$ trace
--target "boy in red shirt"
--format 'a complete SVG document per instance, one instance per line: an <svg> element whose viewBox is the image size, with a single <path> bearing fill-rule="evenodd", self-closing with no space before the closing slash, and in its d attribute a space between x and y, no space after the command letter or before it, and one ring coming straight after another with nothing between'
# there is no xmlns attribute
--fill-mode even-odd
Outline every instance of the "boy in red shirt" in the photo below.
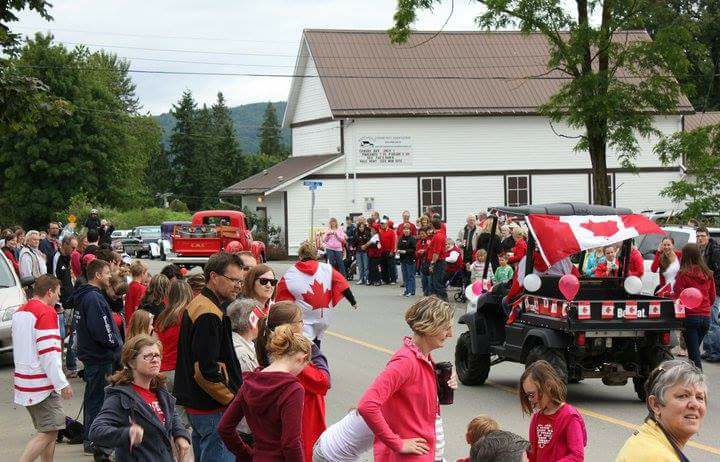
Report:
<svg viewBox="0 0 720 462"><path fill-rule="evenodd" d="M442 223L439 215L435 214L433 217L432 224L435 231L429 245L427 256L430 265L429 270L431 277L431 293L437 296L443 300L447 300L447 295L445 286L446 246L446 235L442 227Z"/></svg>

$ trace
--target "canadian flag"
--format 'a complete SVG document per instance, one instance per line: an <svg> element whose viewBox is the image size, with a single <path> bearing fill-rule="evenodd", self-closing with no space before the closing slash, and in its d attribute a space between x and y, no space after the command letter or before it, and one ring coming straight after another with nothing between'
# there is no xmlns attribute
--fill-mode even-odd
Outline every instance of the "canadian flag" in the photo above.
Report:
<svg viewBox="0 0 720 462"><path fill-rule="evenodd" d="M624 318L626 319L630 319L632 320L637 319L638 312L637 311L638 306L636 301L627 301L625 305Z"/></svg>
<svg viewBox="0 0 720 462"><path fill-rule="evenodd" d="M591 318L591 306L589 301L577 301L578 311L578 319L582 320L586 320Z"/></svg>
<svg viewBox="0 0 720 462"><path fill-rule="evenodd" d="M561 315L563 318L567 317L568 305L567 303L563 302L562 304L562 308Z"/></svg>
<svg viewBox="0 0 720 462"><path fill-rule="evenodd" d="M614 315L614 303L611 301L606 301L602 303L601 314L602 319L613 319Z"/></svg>
<svg viewBox="0 0 720 462"><path fill-rule="evenodd" d="M680 300L681 299L677 299L676 301L675 299L675 304L674 309L676 318L681 319L686 317L685 306Z"/></svg>
<svg viewBox="0 0 720 462"><path fill-rule="evenodd" d="M596 216L562 216L529 214L526 221L529 227L536 238L540 253L548 266L583 250L600 247L619 242L645 234L666 234L655 222L640 214Z"/></svg>
<svg viewBox="0 0 720 462"><path fill-rule="evenodd" d="M540 314L544 314L545 315L550 314L549 304L549 300L547 298L543 298L542 300L542 304L540 308Z"/></svg>
<svg viewBox="0 0 720 462"><path fill-rule="evenodd" d="M649 303L648 316L650 318L657 318L661 317L661 306L660 302L651 302Z"/></svg>
<svg viewBox="0 0 720 462"><path fill-rule="evenodd" d="M559 313L558 308L557 301L552 301L550 307L550 315L553 317L559 317Z"/></svg>

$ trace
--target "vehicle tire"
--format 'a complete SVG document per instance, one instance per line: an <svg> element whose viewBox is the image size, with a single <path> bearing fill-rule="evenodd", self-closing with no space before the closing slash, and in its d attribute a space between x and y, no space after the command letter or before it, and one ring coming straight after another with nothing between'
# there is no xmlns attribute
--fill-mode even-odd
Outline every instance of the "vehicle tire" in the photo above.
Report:
<svg viewBox="0 0 720 462"><path fill-rule="evenodd" d="M647 368L648 373L653 370L664 361L669 360L674 358L670 350L670 348L661 346L656 346L649 351L645 359L649 362ZM645 385L647 377L643 376L632 378L634 388L639 400L644 402L646 400Z"/></svg>
<svg viewBox="0 0 720 462"><path fill-rule="evenodd" d="M468 386L477 385L483 385L488 377L490 369L490 354L476 354L472 353L471 334L469 331L460 335L457 342L455 352L455 363L457 370L458 377L461 383Z"/></svg>
<svg viewBox="0 0 720 462"><path fill-rule="evenodd" d="M165 260L166 262L167 257L165 253L163 248L161 246L160 256L160 260L164 262Z"/></svg>
<svg viewBox="0 0 720 462"><path fill-rule="evenodd" d="M567 362L562 351L551 349L543 345L536 345L528 353L525 364L527 368L533 363L539 360L544 360L551 364L563 381L563 382L568 383L568 371Z"/></svg>

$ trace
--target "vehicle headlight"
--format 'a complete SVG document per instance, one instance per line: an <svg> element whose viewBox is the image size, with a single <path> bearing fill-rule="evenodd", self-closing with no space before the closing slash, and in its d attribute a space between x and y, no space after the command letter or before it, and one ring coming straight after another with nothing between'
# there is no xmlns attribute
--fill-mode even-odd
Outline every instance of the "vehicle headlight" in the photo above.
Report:
<svg viewBox="0 0 720 462"><path fill-rule="evenodd" d="M15 306L11 306L4 309L2 316L2 322L7 322L12 320L12 317L15 312L20 306L21 305L17 305Z"/></svg>

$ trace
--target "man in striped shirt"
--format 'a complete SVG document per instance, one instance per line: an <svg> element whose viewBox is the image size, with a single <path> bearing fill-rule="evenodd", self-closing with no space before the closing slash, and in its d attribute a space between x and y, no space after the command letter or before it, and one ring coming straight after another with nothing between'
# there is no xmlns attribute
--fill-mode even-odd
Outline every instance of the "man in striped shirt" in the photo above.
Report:
<svg viewBox="0 0 720 462"><path fill-rule="evenodd" d="M34 297L14 313L12 320L12 336L15 367L14 376L14 403L26 407L38 434L29 441L21 457L20 462L30 462L40 457L42 461L52 461L58 429L65 429L65 414L61 404L60 395L65 399L72 398L73 392L62 370L62 340L59 332L58 317L54 307L60 297L60 282L55 276L43 275L36 279L34 290Z"/></svg>

